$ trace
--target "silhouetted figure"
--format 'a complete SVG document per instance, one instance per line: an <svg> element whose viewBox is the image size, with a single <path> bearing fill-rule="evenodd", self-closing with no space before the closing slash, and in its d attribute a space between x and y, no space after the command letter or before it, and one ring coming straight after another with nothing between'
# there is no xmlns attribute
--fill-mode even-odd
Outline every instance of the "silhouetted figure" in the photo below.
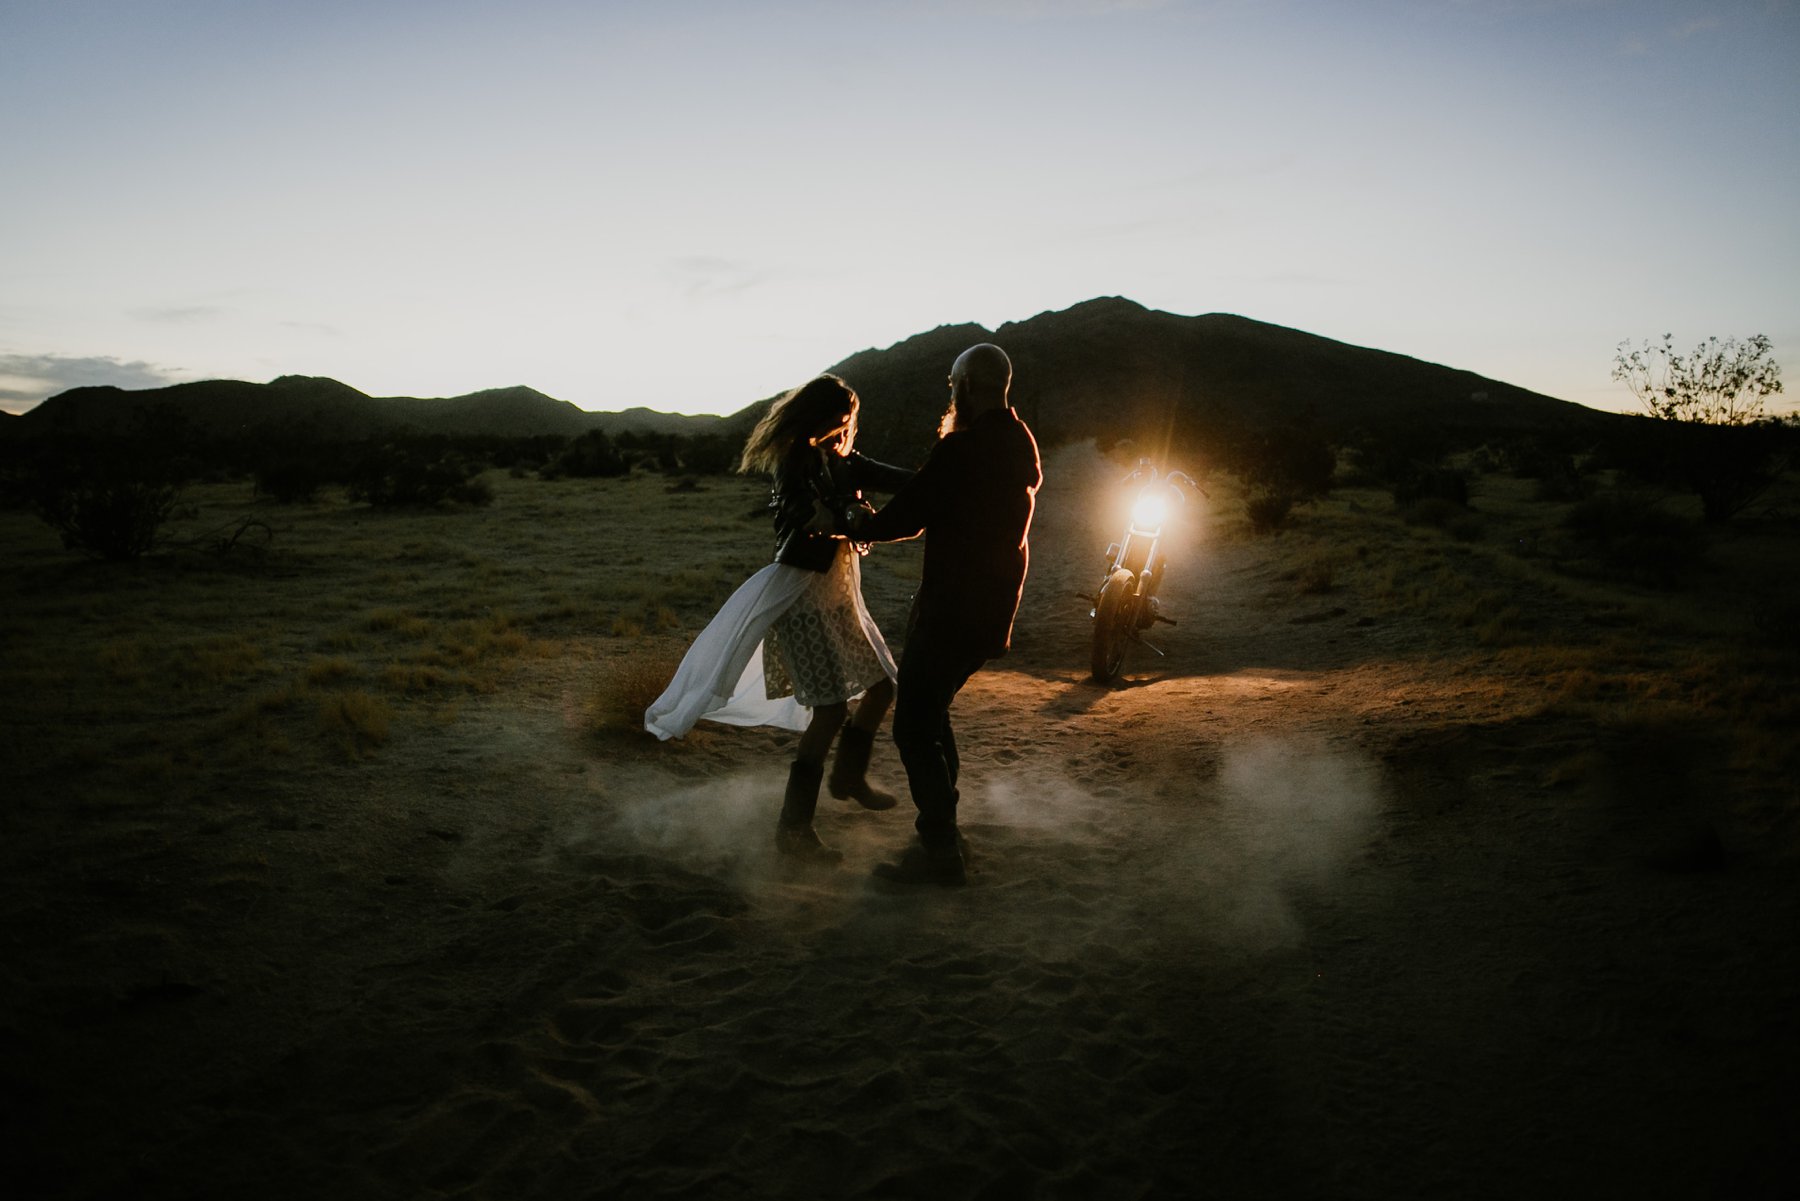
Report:
<svg viewBox="0 0 1800 1201"><path fill-rule="evenodd" d="M969 348L956 359L950 373L951 404L940 427L941 438L921 468L878 513L859 506L844 512L841 523L848 536L862 542L891 541L926 535L924 566L899 669L893 732L917 811L917 840L898 861L877 866L876 875L899 882L964 883L965 869L957 821L959 760L948 709L962 686L986 661L1007 651L1028 565L1027 535L1042 474L1035 439L1008 403L1012 364L1000 347L984 343Z"/></svg>
<svg viewBox="0 0 1800 1201"><path fill-rule="evenodd" d="M775 837L780 852L810 860L831 863L842 856L822 845L812 825L827 754L838 737L838 751L828 786L833 794L874 810L892 807L896 798L870 784L866 776L875 734L894 696L892 656L861 598L859 549L843 540L806 528L818 507L859 503L863 487L893 492L913 474L853 452L859 399L843 380L826 374L777 400L749 436L739 470L772 472L776 559L739 587L689 649L666 692L646 710L645 727L662 739L683 736L701 718L733 724L804 728L790 771ZM848 700L863 695L847 727Z"/></svg>

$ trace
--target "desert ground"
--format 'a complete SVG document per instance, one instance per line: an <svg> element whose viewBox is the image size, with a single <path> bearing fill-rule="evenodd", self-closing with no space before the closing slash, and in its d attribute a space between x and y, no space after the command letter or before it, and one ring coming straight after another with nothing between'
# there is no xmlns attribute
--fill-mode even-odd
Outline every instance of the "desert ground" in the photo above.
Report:
<svg viewBox="0 0 1800 1201"><path fill-rule="evenodd" d="M837 871L793 872L775 859L770 837L793 734L709 726L659 744L636 721L711 611L769 552L763 486L746 479L541 480L490 473L497 499L483 510L391 514L342 500L271 506L238 481L195 486L167 550L124 566L82 559L27 512L0 512L4 605L0 1055L6 1176L25 1196L100 1198L551 1198L1776 1197L1800 1185L1800 979L1794 610L1800 508L1781 497L1710 537L1706 557L1676 583L1642 584L1585 569L1529 481L1478 474L1468 515L1409 524L1386 493L1350 485L1297 510L1281 534L1253 535L1235 482L1219 476L1177 543L1160 625L1114 687L1087 680L1088 603L1114 523L1120 471L1089 444L1050 451L1014 650L975 678L956 704L971 877L967 888L887 892L868 873L910 837L910 806L878 814L822 797L818 829L846 858ZM877 548L864 563L870 609L896 642L922 557L910 544ZM883 740L873 774L903 793L899 762Z"/></svg>

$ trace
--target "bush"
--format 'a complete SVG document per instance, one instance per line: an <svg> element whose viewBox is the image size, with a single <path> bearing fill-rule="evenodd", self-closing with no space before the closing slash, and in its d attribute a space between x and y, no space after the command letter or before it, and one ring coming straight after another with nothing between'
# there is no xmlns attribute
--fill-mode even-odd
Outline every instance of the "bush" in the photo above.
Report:
<svg viewBox="0 0 1800 1201"><path fill-rule="evenodd" d="M1640 418L1614 436L1611 448L1619 465L1642 481L1692 491L1701 499L1706 523L1724 523L1758 499L1790 467L1798 440L1792 427L1774 420L1731 426Z"/></svg>
<svg viewBox="0 0 1800 1201"><path fill-rule="evenodd" d="M1444 501L1459 507L1467 507L1469 498L1468 482L1465 473L1452 468L1434 466L1430 467L1415 467L1394 483L1392 491L1397 505L1404 508L1424 500Z"/></svg>
<svg viewBox="0 0 1800 1201"><path fill-rule="evenodd" d="M631 466L612 441L602 430L592 430L574 439L546 465L540 474L549 479L566 477L583 478L612 478L628 474Z"/></svg>
<svg viewBox="0 0 1800 1201"><path fill-rule="evenodd" d="M336 464L329 463L320 455L304 456L290 455L270 459L259 464L253 472L255 494L269 498L280 504L312 502L320 489L337 478Z"/></svg>
<svg viewBox="0 0 1800 1201"><path fill-rule="evenodd" d="M454 452L413 451L390 444L368 455L355 471L347 492L352 500L363 500L376 507L442 507L455 504L482 507L493 502L492 487L478 477L482 469L479 464L472 464Z"/></svg>
<svg viewBox="0 0 1800 1201"><path fill-rule="evenodd" d="M1288 492L1264 488L1252 492L1245 502L1245 510L1254 530L1259 534L1277 532L1285 527L1295 499Z"/></svg>
<svg viewBox="0 0 1800 1201"><path fill-rule="evenodd" d="M684 471L698 475L729 475L735 473L742 448L742 439L718 434L702 434L685 438L679 444L679 460Z"/></svg>
<svg viewBox="0 0 1800 1201"><path fill-rule="evenodd" d="M1583 476L1572 458L1564 457L1560 462L1548 464L1538 476L1534 494L1537 500L1561 503L1571 502L1585 499L1593 493L1590 481Z"/></svg>
<svg viewBox="0 0 1800 1201"><path fill-rule="evenodd" d="M1438 497L1425 497L1402 508L1399 515L1408 526L1425 526L1443 530L1459 541L1469 542L1478 540L1482 533L1482 526L1478 517L1453 501Z"/></svg>
<svg viewBox="0 0 1800 1201"><path fill-rule="evenodd" d="M1227 436L1230 442L1224 453L1232 466L1255 491L1286 494L1293 502L1325 496L1331 489L1337 464L1337 454L1322 432L1309 423L1294 422L1274 427L1239 431Z"/></svg>
<svg viewBox="0 0 1800 1201"><path fill-rule="evenodd" d="M140 557L156 544L161 527L173 515L179 501L179 491L174 485L141 478L110 479L89 477L46 482L34 505L40 516L58 532L66 549L81 549L108 560L120 561Z"/></svg>
<svg viewBox="0 0 1800 1201"><path fill-rule="evenodd" d="M1592 497L1573 506L1563 523L1581 549L1621 577L1634 582L1663 586L1674 585L1704 557L1705 539L1693 524L1659 509L1643 498L1627 494Z"/></svg>

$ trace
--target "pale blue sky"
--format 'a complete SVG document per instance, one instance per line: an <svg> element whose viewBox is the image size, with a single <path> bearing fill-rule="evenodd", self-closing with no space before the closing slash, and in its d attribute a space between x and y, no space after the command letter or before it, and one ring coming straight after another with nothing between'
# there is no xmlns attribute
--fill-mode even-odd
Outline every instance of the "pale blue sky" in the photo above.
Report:
<svg viewBox="0 0 1800 1201"><path fill-rule="evenodd" d="M1463 368L1597 407L1630 407L1608 369L1621 338L1768 335L1800 401L1800 4L1793 0L1268 0L800 0L734 3L423 0L0 0L0 406L16 409L73 384L326 374L374 394L448 395L521 382L591 409L736 410L856 351L957 321L994 325L1108 294L1178 313L1229 312Z"/></svg>

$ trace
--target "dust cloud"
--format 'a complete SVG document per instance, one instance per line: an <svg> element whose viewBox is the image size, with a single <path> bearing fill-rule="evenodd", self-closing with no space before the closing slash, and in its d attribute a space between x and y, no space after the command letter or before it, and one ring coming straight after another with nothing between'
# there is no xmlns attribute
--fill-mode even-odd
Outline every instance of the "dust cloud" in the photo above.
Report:
<svg viewBox="0 0 1800 1201"><path fill-rule="evenodd" d="M1270 738L1224 747L1217 782L1217 805L1211 831L1216 837L1204 851L1223 886L1225 930L1242 941L1289 945L1302 933L1297 905L1304 899L1322 897L1338 886L1372 836L1381 804L1380 776L1373 762L1359 753L1333 749L1322 742Z"/></svg>
<svg viewBox="0 0 1800 1201"><path fill-rule="evenodd" d="M981 764L965 772L963 817L974 883L956 905L974 936L1027 943L1050 955L1101 944L1121 952L1199 944L1269 951L1297 945L1305 937L1304 914L1354 878L1355 863L1377 828L1383 793L1378 767L1362 753L1306 738L1267 738L1222 746L1214 767L1188 775L1169 763L1075 779L1052 769ZM641 854L726 882L750 900L777 901L791 884L772 849L772 832L786 775L772 764L697 780L676 780L647 771L615 773L558 835L565 851ZM825 842L846 854L842 868L808 877L803 885L813 920L821 907L868 922L897 901L870 889L868 867L898 852L911 837L911 805L885 813L856 812L822 794L817 826Z"/></svg>

